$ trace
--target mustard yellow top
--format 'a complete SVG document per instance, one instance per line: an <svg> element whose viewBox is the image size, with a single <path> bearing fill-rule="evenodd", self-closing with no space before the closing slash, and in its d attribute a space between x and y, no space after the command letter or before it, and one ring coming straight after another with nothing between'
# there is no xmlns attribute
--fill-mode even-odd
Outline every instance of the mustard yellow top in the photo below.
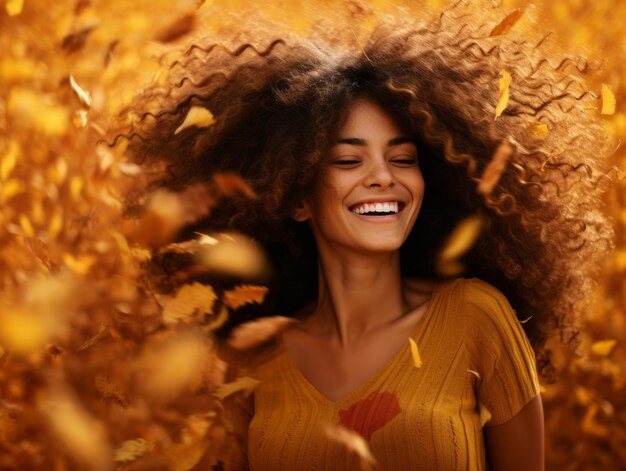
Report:
<svg viewBox="0 0 626 471"><path fill-rule="evenodd" d="M418 369L415 365L409 342L392 359L385 368L340 401L327 400L296 368L284 346L278 343L271 354L240 372L262 381L246 400L241 392L234 402L232 422L242 435L242 462L235 468L257 471L362 470L360 459L340 444L328 438L324 431L325 424L340 424L357 432L368 441L379 470L486 470L487 466L482 427L501 424L512 418L540 391L533 350L514 311L503 294L491 285L478 279L457 279L437 285L426 311L411 335L417 344L422 363Z"/></svg>

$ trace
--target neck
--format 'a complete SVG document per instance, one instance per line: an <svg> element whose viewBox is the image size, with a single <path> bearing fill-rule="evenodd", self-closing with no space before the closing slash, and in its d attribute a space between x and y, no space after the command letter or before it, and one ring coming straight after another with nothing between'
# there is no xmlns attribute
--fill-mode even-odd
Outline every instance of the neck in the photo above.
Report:
<svg viewBox="0 0 626 471"><path fill-rule="evenodd" d="M407 309L407 303L403 296L402 280L400 274L400 261L399 252L365 254L339 250L327 250L323 247L319 247L319 288L317 305L313 317L315 329L337 338L341 346L346 349L365 335L398 319Z"/></svg>

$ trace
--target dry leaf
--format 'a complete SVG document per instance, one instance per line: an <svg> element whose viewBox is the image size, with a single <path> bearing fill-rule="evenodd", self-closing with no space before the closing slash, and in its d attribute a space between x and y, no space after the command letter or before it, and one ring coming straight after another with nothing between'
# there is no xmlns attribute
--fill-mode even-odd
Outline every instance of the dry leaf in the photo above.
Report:
<svg viewBox="0 0 626 471"><path fill-rule="evenodd" d="M201 284L196 282L189 285L185 285L178 290L175 296L164 303L163 310L163 320L165 324L173 324L181 322L190 322L194 320L194 316L198 310L201 313L212 313L214 303L217 298L213 289L211 286Z"/></svg>
<svg viewBox="0 0 626 471"><path fill-rule="evenodd" d="M601 114L606 115L614 115L616 108L616 99L614 94L610 86L606 84L602 84L601 91L601 99L602 103Z"/></svg>
<svg viewBox="0 0 626 471"><path fill-rule="evenodd" d="M94 336L82 344L77 350L78 353L89 348L97 343L101 340L106 337L109 332L109 325L101 323L98 333Z"/></svg>
<svg viewBox="0 0 626 471"><path fill-rule="evenodd" d="M23 10L24 0L7 0L5 4L5 8L8 15L11 16L15 16L19 15L22 11Z"/></svg>
<svg viewBox="0 0 626 471"><path fill-rule="evenodd" d="M413 338L409 337L409 342L414 365L416 368L420 368L422 366L422 362L417 345Z"/></svg>
<svg viewBox="0 0 626 471"><path fill-rule="evenodd" d="M516 9L511 13L504 18L498 25L494 27L489 36L496 36L504 34L511 30L513 26L517 23L524 13L524 9Z"/></svg>
<svg viewBox="0 0 626 471"><path fill-rule="evenodd" d="M174 132L175 135L187 128L192 127L208 127L212 125L215 121L212 113L206 108L197 106L193 106L188 112L184 120L178 128Z"/></svg>
<svg viewBox="0 0 626 471"><path fill-rule="evenodd" d="M230 172L222 172L214 175L213 180L220 192L226 196L234 196L237 194L241 194L251 199L255 199L257 196L253 189L237 174Z"/></svg>
<svg viewBox="0 0 626 471"><path fill-rule="evenodd" d="M197 261L211 271L227 276L231 276L246 279L253 279L266 278L268 270L268 262L260 245L247 237L236 233L221 233L211 235L212 243L203 244L198 254Z"/></svg>
<svg viewBox="0 0 626 471"><path fill-rule="evenodd" d="M475 370L467 369L468 372L474 375L478 378L479 381L481 378L480 374L476 371Z"/></svg>
<svg viewBox="0 0 626 471"><path fill-rule="evenodd" d="M225 292L224 293L222 301L224 304L232 309L237 309L243 305L257 303L262 303L268 291L267 287L250 285L239 285L233 289Z"/></svg>
<svg viewBox="0 0 626 471"><path fill-rule="evenodd" d="M514 150L512 146L509 143L505 142L499 145L487 166L482 173L478 187L478 192L483 195L489 195L499 180L506 167L507 163L513 154Z"/></svg>
<svg viewBox="0 0 626 471"><path fill-rule="evenodd" d="M549 129L547 125L543 123L533 123L528 126L527 129L531 135L537 139L544 139L548 136Z"/></svg>
<svg viewBox="0 0 626 471"><path fill-rule="evenodd" d="M481 232L483 225L483 218L479 215L473 215L464 219L457 225L448 238L446 242L440 258L443 260L451 260L459 258L463 255L473 246Z"/></svg>
<svg viewBox="0 0 626 471"><path fill-rule="evenodd" d="M214 394L218 399L222 400L227 397L239 391L243 391L246 397L256 388L260 381L250 377L244 376L246 377L241 377L232 382L220 385L216 392Z"/></svg>
<svg viewBox="0 0 626 471"><path fill-rule="evenodd" d="M326 436L335 442L343 446L348 451L357 455L361 461L363 469L371 469L377 464L376 460L372 454L369 444L361 435L341 425L333 425L327 424L324 428L324 432Z"/></svg>
<svg viewBox="0 0 626 471"><path fill-rule="evenodd" d="M71 74L69 77L69 81L72 88L78 97L81 103L87 107L91 107L92 103L92 99L90 93L81 88L75 80Z"/></svg>
<svg viewBox="0 0 626 471"><path fill-rule="evenodd" d="M500 73L501 77L499 81L499 95L498 102L496 108L495 114L495 118L499 117L502 113L508 104L509 98L509 89L512 78L509 72L503 69Z"/></svg>
<svg viewBox="0 0 626 471"><path fill-rule="evenodd" d="M603 340L594 342L591 346L591 352L596 355L601 356L607 356L610 354L617 342L617 341L613 339Z"/></svg>
<svg viewBox="0 0 626 471"><path fill-rule="evenodd" d="M281 331L289 324L297 321L293 318L278 316L271 316L245 323L235 328L228 340L228 344L234 348L240 350L246 350L257 346L277 335Z"/></svg>
<svg viewBox="0 0 626 471"><path fill-rule="evenodd" d="M195 23L195 15L191 13L181 17L160 31L155 36L156 40L164 43L174 41L191 32Z"/></svg>
<svg viewBox="0 0 626 471"><path fill-rule="evenodd" d="M115 451L114 460L120 462L125 462L132 461L148 453L154 449L155 443L151 441L141 438L124 441Z"/></svg>

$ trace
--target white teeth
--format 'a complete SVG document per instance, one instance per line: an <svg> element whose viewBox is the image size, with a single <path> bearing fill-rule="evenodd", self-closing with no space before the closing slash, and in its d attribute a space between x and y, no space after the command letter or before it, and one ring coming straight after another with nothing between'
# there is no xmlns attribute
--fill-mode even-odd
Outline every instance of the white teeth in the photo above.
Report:
<svg viewBox="0 0 626 471"><path fill-rule="evenodd" d="M359 214L378 213L398 213L399 209L399 204L396 200L392 202L378 203L364 203L353 208L352 211Z"/></svg>

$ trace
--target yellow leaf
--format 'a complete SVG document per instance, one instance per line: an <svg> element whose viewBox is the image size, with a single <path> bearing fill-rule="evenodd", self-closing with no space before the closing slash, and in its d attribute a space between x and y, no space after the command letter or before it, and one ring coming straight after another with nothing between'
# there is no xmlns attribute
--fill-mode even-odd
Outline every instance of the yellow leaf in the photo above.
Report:
<svg viewBox="0 0 626 471"><path fill-rule="evenodd" d="M513 26L517 23L524 13L524 9L517 9L508 15L491 31L490 36L496 36L504 34L511 30Z"/></svg>
<svg viewBox="0 0 626 471"><path fill-rule="evenodd" d="M232 382L220 385L214 394L218 399L222 400L227 397L239 391L243 391L246 397L256 388L260 381L250 377L245 376L239 378Z"/></svg>
<svg viewBox="0 0 626 471"><path fill-rule="evenodd" d="M9 199L13 196L21 191L23 186L21 181L16 179L11 179L3 183L0 182L0 200L5 201Z"/></svg>
<svg viewBox="0 0 626 471"><path fill-rule="evenodd" d="M5 6L8 15L11 16L15 16L19 15L22 11L23 10L24 0L7 0Z"/></svg>
<svg viewBox="0 0 626 471"><path fill-rule="evenodd" d="M84 183L84 181L80 176L76 175L71 179L70 184L70 193L74 199L79 199Z"/></svg>
<svg viewBox="0 0 626 471"><path fill-rule="evenodd" d="M481 403L479 403L479 420L482 428L490 419L491 419L492 415L490 411Z"/></svg>
<svg viewBox="0 0 626 471"><path fill-rule="evenodd" d="M263 343L276 335L286 327L290 323L297 322L294 318L279 316L266 317L239 325L233 332L228 340L228 344L234 348L240 350L247 350Z"/></svg>
<svg viewBox="0 0 626 471"><path fill-rule="evenodd" d="M21 214L19 217L19 222L22 229L24 235L28 237L34 237L35 235L35 231L30 221L25 215Z"/></svg>
<svg viewBox="0 0 626 471"><path fill-rule="evenodd" d="M203 107L193 106L188 112L184 120L180 126L176 129L174 133L175 135L187 128L192 127L208 127L212 125L215 121L212 113L207 109Z"/></svg>
<svg viewBox="0 0 626 471"><path fill-rule="evenodd" d="M506 167L507 162L513 154L514 150L512 146L506 142L504 142L499 145L491 159L481 175L478 187L478 192L483 195L489 195L499 180Z"/></svg>
<svg viewBox="0 0 626 471"><path fill-rule="evenodd" d="M69 80L71 87L74 91L82 104L88 107L91 107L92 101L90 93L81 88L76 81L72 75L70 75Z"/></svg>
<svg viewBox="0 0 626 471"><path fill-rule="evenodd" d="M7 80L31 80L38 76L42 69L40 65L26 59L7 58L0 60L0 77Z"/></svg>
<svg viewBox="0 0 626 471"><path fill-rule="evenodd" d="M63 227L63 220L61 212L55 212L52 216L48 226L48 232L53 239L57 236Z"/></svg>
<svg viewBox="0 0 626 471"><path fill-rule="evenodd" d="M10 117L22 124L28 125L33 128L49 136L54 137L64 135L70 122L68 110L63 106L51 104L49 100L39 95L28 89L22 88L15 88L11 90L8 100L7 110Z"/></svg>
<svg viewBox="0 0 626 471"><path fill-rule="evenodd" d="M509 72L503 69L500 73L501 77L499 81L499 95L498 102L496 108L495 114L495 118L499 117L507 106L509 99L509 89L512 78Z"/></svg>
<svg viewBox="0 0 626 471"><path fill-rule="evenodd" d="M527 129L533 137L540 139L544 139L548 136L549 129L547 125L543 123L533 123L528 126Z"/></svg>
<svg viewBox="0 0 626 471"><path fill-rule="evenodd" d="M483 218L478 215L472 215L462 220L455 228L447 240L441 255L441 260L452 260L461 256L469 250L474 244L481 232L483 224Z"/></svg>
<svg viewBox="0 0 626 471"><path fill-rule="evenodd" d="M204 244L198 254L198 263L213 271L224 275L245 278L258 278L263 277L267 273L268 262L262 248L258 243L243 235L235 233L222 233L213 235L211 244Z"/></svg>
<svg viewBox="0 0 626 471"><path fill-rule="evenodd" d="M11 308L4 311L0 311L0 338L4 346L19 354L26 354L41 349L50 339L52 332L49 325L43 321L40 317L31 312L25 311L15 308Z"/></svg>
<svg viewBox="0 0 626 471"><path fill-rule="evenodd" d="M224 292L223 303L227 306L233 309L237 309L245 304L262 303L268 291L267 287L250 285L240 285L231 290Z"/></svg>
<svg viewBox="0 0 626 471"><path fill-rule="evenodd" d="M615 113L616 107L616 99L614 94L611 88L606 84L602 84L601 91L601 99L602 103L601 114L606 115L611 115Z"/></svg>
<svg viewBox="0 0 626 471"><path fill-rule="evenodd" d="M117 461L124 462L131 461L152 451L155 445L153 441L146 440L142 438L124 441L115 451L114 459Z"/></svg>
<svg viewBox="0 0 626 471"><path fill-rule="evenodd" d="M62 256L64 264L74 271L76 273L80 275L84 275L88 273L90 269L96 261L95 257L90 255L86 255L75 257L68 253L67 253Z"/></svg>
<svg viewBox="0 0 626 471"><path fill-rule="evenodd" d="M346 448L348 451L357 455L361 461L362 468L371 469L376 465L376 460L372 454L369 444L363 437L356 432L349 429L341 425L336 425L326 424L324 428L324 432L327 437Z"/></svg>
<svg viewBox="0 0 626 471"><path fill-rule="evenodd" d="M416 368L420 368L422 366L422 362L417 345L413 338L409 337L409 342L414 365Z"/></svg>
<svg viewBox="0 0 626 471"><path fill-rule="evenodd" d="M19 153L19 145L17 141L11 140L7 151L4 155L0 161L0 179L4 181L8 177L15 166Z"/></svg>
<svg viewBox="0 0 626 471"><path fill-rule="evenodd" d="M217 298L212 287L195 282L189 285L185 285L177 291L175 296L164 303L163 314L163 321L167 324L174 324L180 322L191 322L197 310L203 313L211 313L213 308L214 302Z"/></svg>
<svg viewBox="0 0 626 471"><path fill-rule="evenodd" d="M594 342L591 347L591 352L596 355L601 356L608 356L616 344L617 340L611 339L609 340L603 340Z"/></svg>

